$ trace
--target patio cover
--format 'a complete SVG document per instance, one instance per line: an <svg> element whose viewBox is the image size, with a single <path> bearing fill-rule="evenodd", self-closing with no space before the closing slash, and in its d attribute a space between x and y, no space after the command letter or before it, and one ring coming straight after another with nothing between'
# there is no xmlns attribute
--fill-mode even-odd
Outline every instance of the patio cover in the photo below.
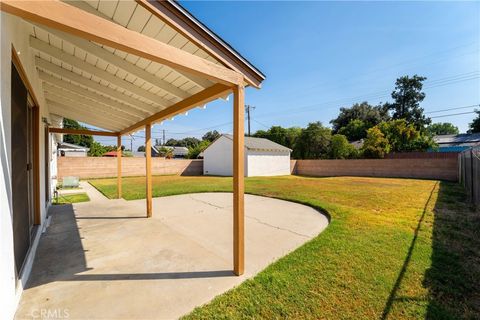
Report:
<svg viewBox="0 0 480 320"><path fill-rule="evenodd" d="M244 136L244 86L259 87L266 77L231 47L174 1L149 1L145 0L129 1L9 1L1 1L1 10L19 17L31 24L29 43L35 54L35 62L39 77L43 82L43 94L50 113L90 124L106 131L74 131L51 127L50 132L118 136L118 154L120 155L121 136L142 129L146 131L146 168L147 216L151 216L151 166L150 162L151 128L153 124L214 100L234 93L234 186L235 238L243 244L242 234L243 226L243 152ZM121 197L121 155L118 159L118 196ZM243 273L243 266L236 264L236 273ZM244 250L236 245L236 250ZM234 260L240 257L236 253Z"/></svg>

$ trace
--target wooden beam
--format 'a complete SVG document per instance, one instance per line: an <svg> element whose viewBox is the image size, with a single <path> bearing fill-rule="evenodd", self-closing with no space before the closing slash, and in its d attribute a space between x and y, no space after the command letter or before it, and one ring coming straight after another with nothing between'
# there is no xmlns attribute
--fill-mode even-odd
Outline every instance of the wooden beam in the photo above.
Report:
<svg viewBox="0 0 480 320"><path fill-rule="evenodd" d="M233 123L234 121L233 136L233 188L234 192L233 197L233 241L234 245L233 250L234 272L237 276L244 274L244 86L237 86L234 89Z"/></svg>
<svg viewBox="0 0 480 320"><path fill-rule="evenodd" d="M63 2L57 1L26 1L2 0L0 7L2 11L18 16L28 21L56 29L117 49L181 70L198 75L216 82L230 85L243 84L243 76L237 72L198 57L149 37L127 29L122 26L103 19Z"/></svg>
<svg viewBox="0 0 480 320"><path fill-rule="evenodd" d="M63 32L49 28L42 27L48 32L58 37L63 40L68 42L81 49L99 58L105 62L123 70L124 71L131 74L148 83L159 88L166 93L168 93L180 99L184 99L191 95L188 92L184 91L167 81L162 79L130 62L89 41L78 37L73 36Z"/></svg>
<svg viewBox="0 0 480 320"><path fill-rule="evenodd" d="M136 130L148 123L152 124L154 123L188 110L196 106L199 106L216 99L225 95L232 90L231 87L226 86L221 84L216 84L196 94L169 107L121 131L121 135L127 134Z"/></svg>
<svg viewBox="0 0 480 320"><path fill-rule="evenodd" d="M75 129L61 128L57 128L49 127L48 130L50 133L71 134L83 135L102 136L110 136L115 137L113 136L118 136L118 133L114 132L102 131L91 130L83 129Z"/></svg>
<svg viewBox="0 0 480 320"><path fill-rule="evenodd" d="M149 123L145 125L145 145L146 167L146 204L147 218L152 217L152 183L151 160L151 124Z"/></svg>
<svg viewBox="0 0 480 320"><path fill-rule="evenodd" d="M81 59L67 53L51 45L32 36L30 36L30 46L34 49L44 53L65 63L97 77L116 86L150 101L161 107L166 107L174 103L173 102L138 86L122 79L107 71L101 69Z"/></svg>
<svg viewBox="0 0 480 320"><path fill-rule="evenodd" d="M117 139L117 198L120 199L122 198L122 173L121 169L122 161L122 148L121 150L122 144L122 136L118 134Z"/></svg>
<svg viewBox="0 0 480 320"><path fill-rule="evenodd" d="M41 70L38 70L39 78L44 81L44 85L47 84L72 92L81 96L86 97L95 101L99 103L107 106L114 112L123 114L131 118L143 119L146 115L146 113L139 110L128 105L99 94L95 92L76 85L70 82L65 81L51 75Z"/></svg>
<svg viewBox="0 0 480 320"><path fill-rule="evenodd" d="M40 58L36 56L35 61L37 67L55 74L69 80L106 95L120 101L122 101L141 111L145 114L150 114L157 112L157 108L150 104L145 103L139 100L126 95L116 90L93 81L52 63Z"/></svg>

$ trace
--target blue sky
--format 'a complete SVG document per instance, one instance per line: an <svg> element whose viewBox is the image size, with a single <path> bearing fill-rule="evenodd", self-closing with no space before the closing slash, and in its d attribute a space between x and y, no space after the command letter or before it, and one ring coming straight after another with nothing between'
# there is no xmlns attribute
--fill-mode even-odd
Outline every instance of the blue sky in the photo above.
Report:
<svg viewBox="0 0 480 320"><path fill-rule="evenodd" d="M320 121L326 126L337 115L340 107L348 107L357 102L367 101L372 104L389 101L396 77L416 74L428 77L425 87L426 98L421 106L428 112L480 104L480 2L285 2L231 1L225 2L183 1L182 5L236 49L268 77L260 91L249 87L246 92L246 103L257 107L252 113L252 131L276 125L289 126L304 126L313 121ZM166 130L166 138L201 137L206 131L215 129L221 132L232 132L232 100L211 102L205 110L194 110L186 116L180 116L153 127L153 138L160 138L162 129ZM475 114L464 115L433 118L434 122L452 122L464 133ZM427 113L430 117L473 111L472 107L445 112ZM143 143L143 132L138 132L135 147ZM108 138L98 138L102 143L113 144ZM131 141L125 137L124 144L129 147Z"/></svg>

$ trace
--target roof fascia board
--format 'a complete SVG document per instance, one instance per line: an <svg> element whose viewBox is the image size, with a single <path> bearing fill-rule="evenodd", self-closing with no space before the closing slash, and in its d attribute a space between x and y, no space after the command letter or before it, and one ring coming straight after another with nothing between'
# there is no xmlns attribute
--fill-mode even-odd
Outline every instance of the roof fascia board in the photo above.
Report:
<svg viewBox="0 0 480 320"><path fill-rule="evenodd" d="M247 83L257 88L261 88L261 82L265 79L265 75L262 73L243 57L232 47L197 19L177 2L172 0L165 1L149 0L136 0L138 4L148 10L170 26L193 42L198 46L212 55L226 66L240 73L244 76Z"/></svg>

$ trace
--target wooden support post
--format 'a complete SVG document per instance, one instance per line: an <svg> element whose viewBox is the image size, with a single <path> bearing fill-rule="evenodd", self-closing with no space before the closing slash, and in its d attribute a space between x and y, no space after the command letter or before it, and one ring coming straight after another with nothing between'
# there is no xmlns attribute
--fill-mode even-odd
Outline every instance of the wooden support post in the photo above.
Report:
<svg viewBox="0 0 480 320"><path fill-rule="evenodd" d="M122 144L122 136L118 134L117 139L117 198L120 199L122 198L122 171L121 167L122 161L122 148L121 150Z"/></svg>
<svg viewBox="0 0 480 320"><path fill-rule="evenodd" d="M147 217L152 217L152 187L151 164L151 123L145 125L145 145L146 167L146 201Z"/></svg>
<svg viewBox="0 0 480 320"><path fill-rule="evenodd" d="M237 86L234 88L233 133L233 192L234 190L233 199L233 251L234 273L238 276L244 274L244 86Z"/></svg>

